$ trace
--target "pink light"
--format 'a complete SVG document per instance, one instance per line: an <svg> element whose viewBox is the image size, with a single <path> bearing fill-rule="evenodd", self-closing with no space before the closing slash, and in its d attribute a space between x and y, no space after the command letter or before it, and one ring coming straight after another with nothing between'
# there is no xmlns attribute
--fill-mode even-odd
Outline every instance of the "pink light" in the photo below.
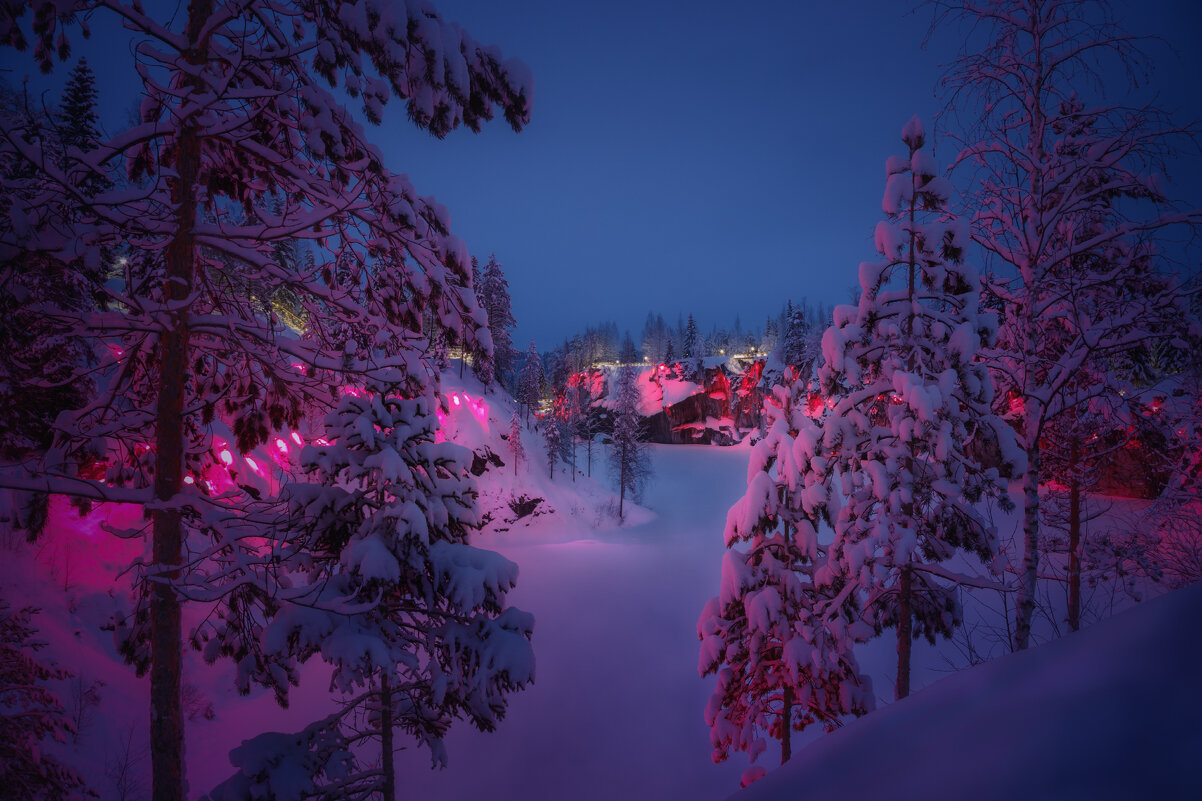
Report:
<svg viewBox="0 0 1202 801"><path fill-rule="evenodd" d="M302 437L296 432L291 432L291 439L299 446L303 446L304 443Z"/></svg>
<svg viewBox="0 0 1202 801"><path fill-rule="evenodd" d="M210 494L216 494L217 491L214 482L210 480L206 480L204 483L206 488Z"/></svg>
<svg viewBox="0 0 1202 801"><path fill-rule="evenodd" d="M459 406L461 402L459 397L457 394L453 394L452 397L452 402L453 402L455 406Z"/></svg>
<svg viewBox="0 0 1202 801"><path fill-rule="evenodd" d="M190 475L185 476L183 480L185 484L192 485L195 483L195 479Z"/></svg>
<svg viewBox="0 0 1202 801"><path fill-rule="evenodd" d="M281 438L277 438L275 442L276 446L281 453L287 454L289 449L287 444L285 440Z"/></svg>
<svg viewBox="0 0 1202 801"><path fill-rule="evenodd" d="M256 462L251 457L246 457L245 462L246 460L247 465L254 471L259 473L260 469Z"/></svg>
<svg viewBox="0 0 1202 801"><path fill-rule="evenodd" d="M233 457L231 453L228 449L223 449L218 454L220 461L224 464L228 466L233 463Z"/></svg>
<svg viewBox="0 0 1202 801"><path fill-rule="evenodd" d="M321 437L314 440L314 444L321 446L328 446L331 444L325 437Z"/></svg>
<svg viewBox="0 0 1202 801"><path fill-rule="evenodd" d="M367 395L366 391L358 387L348 385L342 387L343 396L362 397Z"/></svg>
<svg viewBox="0 0 1202 801"><path fill-rule="evenodd" d="M303 375L307 374L305 365L299 362L294 362L290 365Z"/></svg>

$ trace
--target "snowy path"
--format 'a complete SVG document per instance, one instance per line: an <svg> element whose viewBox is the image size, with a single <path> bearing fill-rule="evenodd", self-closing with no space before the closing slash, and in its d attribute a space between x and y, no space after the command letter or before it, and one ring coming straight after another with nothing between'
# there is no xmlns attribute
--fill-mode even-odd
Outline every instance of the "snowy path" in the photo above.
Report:
<svg viewBox="0 0 1202 801"><path fill-rule="evenodd" d="M448 737L449 769L431 772L425 755L414 750L399 755L401 798L446 801L487 798L580 801L591 799L721 799L735 790L746 760L716 766L711 763L707 729L701 717L713 681L698 679L695 623L704 601L717 590L725 513L745 485L747 449L658 446L653 451L655 474L644 503L659 515L649 523L623 530L562 532L550 543L536 540L532 534L499 535L487 543L519 563L522 575L511 602L536 616L537 683L513 699L509 715L496 733L484 735L463 728Z"/></svg>

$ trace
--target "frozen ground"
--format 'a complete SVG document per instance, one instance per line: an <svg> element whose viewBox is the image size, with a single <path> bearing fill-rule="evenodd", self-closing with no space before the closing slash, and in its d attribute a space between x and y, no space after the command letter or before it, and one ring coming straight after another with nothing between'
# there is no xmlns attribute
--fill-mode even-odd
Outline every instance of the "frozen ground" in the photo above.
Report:
<svg viewBox="0 0 1202 801"><path fill-rule="evenodd" d="M722 800L734 792L747 762L741 755L714 766L702 713L714 680L697 677L696 619L706 599L718 589L725 512L746 487L747 447L653 446L654 474L641 507L632 509L624 526L613 519L614 497L605 488L605 449L594 450L594 482L559 472L551 482L536 432L522 435L529 459L515 478L500 435L510 419L508 401L490 395L487 412L449 420L448 430L474 448L486 443L508 463L482 480L482 502L500 513L475 540L518 562L521 576L510 602L536 615L537 682L512 698L508 718L490 735L460 727L448 736L449 769L432 772L426 753L412 749L399 754L400 798L424 801L650 799ZM1179 666L1197 665L1198 591L1193 591L1193 618L1162 603L1134 623L1121 623L967 673L909 700L890 709L893 641L880 637L861 655L882 709L798 756L788 769L755 785L749 798L768 800L807 797L820 776L834 795L850 773L863 790L843 797L880 798L893 780L858 767L884 758L889 748L908 748L910 790L891 796L916 798L921 784L948 770L956 781L980 771L961 769L966 758L990 771L1004 771L1014 758L1014 726L1038 709L1037 741L1058 754L1062 744L1109 721L1128 733L1171 724L1174 705L1201 712L1196 689L1180 684ZM13 601L45 608L35 620L51 644L46 653L81 674L59 690L82 724L80 736L64 748L104 799L148 799L147 686L116 659L110 634L97 628L108 613L116 568L137 550L136 543L119 543L90 520L55 528L35 550L11 541L0 558L0 581ZM227 751L264 730L294 731L324 713L330 706L323 669L308 666L287 710L280 710L267 692L240 699L232 693L230 665L205 666L189 651L187 661L189 783L195 796L230 775ZM920 642L915 654L916 688L946 676L949 648L933 649ZM544 497L558 512L512 523L503 520L506 498L523 493ZM1142 659L1156 666L1181 637L1193 639L1184 661L1139 673ZM1001 689L1021 684L1007 663L1044 682L1022 691L1023 707ZM968 756L945 761L936 749L960 743L968 733L979 737ZM1119 695L1161 711L1131 718ZM483 395L471 382L457 388L469 410ZM1116 669L1090 674L1090 664L1113 661ZM1180 742L1200 753L1202 744L1182 737ZM762 756L764 767L774 768L776 754ZM1107 651L1108 632L1121 639ZM1096 643L1074 652L1073 641ZM1007 725L982 729L982 719ZM1009 733L980 739L982 730Z"/></svg>
<svg viewBox="0 0 1202 801"><path fill-rule="evenodd" d="M1197 725L1202 713L1197 667L1202 660L1202 640L1197 635L1202 612L1202 586L1193 586L1127 611L1063 639L956 674L908 698L853 723L801 752L792 762L736 796L737 801L843 801L847 799L921 798L930 801L1043 801L1123 801L1127 799L1202 799L1202 732Z"/></svg>
<svg viewBox="0 0 1202 801"><path fill-rule="evenodd" d="M742 764L713 765L702 713L712 682L698 679L695 623L703 603L717 588L725 512L745 485L747 453L743 448L656 446L652 449L655 473L644 503L657 514L653 520L626 528L595 532L586 529L508 533L489 539L493 546L520 565L519 588L512 596L514 604L536 615L537 683L514 699L506 722L491 736L462 730L449 737L450 768L431 773L425 755L409 751L399 759L408 797L446 801L474 799L720 799L737 786Z"/></svg>

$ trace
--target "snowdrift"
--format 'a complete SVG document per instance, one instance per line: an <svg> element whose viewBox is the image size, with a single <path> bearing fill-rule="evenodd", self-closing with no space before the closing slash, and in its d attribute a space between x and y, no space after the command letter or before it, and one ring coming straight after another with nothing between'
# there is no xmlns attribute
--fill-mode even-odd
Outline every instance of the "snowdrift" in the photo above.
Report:
<svg viewBox="0 0 1202 801"><path fill-rule="evenodd" d="M890 798L959 801L1154 799L1202 798L1202 777L1197 764L1202 751L1202 692L1198 684L1202 639L1196 635L1202 614L1202 584L1161 597L1066 638L953 675L909 697L854 722L805 748L794 760L732 797L732 801L812 801Z"/></svg>

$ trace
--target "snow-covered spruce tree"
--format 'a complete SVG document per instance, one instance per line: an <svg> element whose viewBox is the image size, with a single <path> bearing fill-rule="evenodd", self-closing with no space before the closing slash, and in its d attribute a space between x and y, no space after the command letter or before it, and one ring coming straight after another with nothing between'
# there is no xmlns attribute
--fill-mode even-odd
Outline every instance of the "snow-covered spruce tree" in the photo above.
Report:
<svg viewBox="0 0 1202 801"><path fill-rule="evenodd" d="M46 453L0 467L0 485L143 506L150 521L150 557L139 572L146 602L129 653L150 670L153 796L156 801L185 798L181 704L181 597L218 606L205 620L243 675L269 679L282 695L295 674L289 665L266 665L258 634L281 594L272 577L284 557L301 556L280 502L233 484L216 499L200 476L224 467L216 462L211 422L220 416L235 431L234 448L246 452L333 402L330 387L378 378L402 386L405 398L425 398L433 388L418 355L427 347L420 314L432 309L443 327L477 337L466 250L448 231L445 211L421 199L406 179L393 174L329 87L340 84L376 123L389 96L404 98L411 120L438 137L463 124L477 131L498 107L516 129L529 118L529 91L524 69L481 46L422 0L395 6L358 2L190 0L186 11L161 22L136 2L5 2L0 18L0 42L22 49L30 43L43 70L68 51L72 29L92 15L110 14L131 33L142 90L141 120L63 170L6 117L0 130L0 146L33 168L33 178L6 185L0 224L0 262L25 254L45 254L87 270L109 270L104 253L121 251L102 309L78 309L46 303L40 311L92 350L78 374L94 376L96 390L79 409L56 418L54 446ZM276 242L299 238L312 244L313 269L289 269L274 259ZM81 179L113 165L128 176L128 185L88 196ZM286 331L272 305L284 293L304 312L304 336Z"/></svg>
<svg viewBox="0 0 1202 801"><path fill-rule="evenodd" d="M507 449L514 464L514 476L518 475L519 463L527 457L522 442L523 426L519 406L515 405L514 411L510 421Z"/></svg>
<svg viewBox="0 0 1202 801"><path fill-rule="evenodd" d="M36 639L37 633L32 624L33 608L14 609L7 598L0 597L0 795L7 801L63 801L90 795L83 780L73 771L45 751L47 738L63 742L74 730L74 726L58 697L48 685L50 681L67 677L67 672L39 661L37 653L45 644Z"/></svg>
<svg viewBox="0 0 1202 801"><path fill-rule="evenodd" d="M53 423L60 412L82 405L94 382L78 368L89 360L89 345L73 334L71 324L45 312L49 309L66 308L78 313L96 308L101 291L102 271L81 261L45 253L20 251L0 261L0 340L6 344L0 350L0 459L17 462L28 455L44 452L53 442ZM71 165L96 146L94 78L83 59L72 72L53 121L28 108L28 99L5 93L0 96L0 113L23 140L37 144L38 151L55 165ZM0 140L0 181L3 185L3 205L34 201L47 187L37 167ZM42 520L47 495L26 493L14 496L24 509L17 515L29 524ZM88 174L79 180L80 193L89 198L100 186L105 177ZM26 525L27 536L37 536L39 525Z"/></svg>
<svg viewBox="0 0 1202 801"><path fill-rule="evenodd" d="M767 749L767 737L781 741L781 764L792 756L792 733L816 724L832 731L848 715L861 715L874 706L870 679L862 675L852 647L873 633L855 605L855 584L830 565L829 542L820 542L818 530L838 503L826 481L830 457L824 450L821 431L805 412L808 399L805 382L793 381L787 386L775 386L765 403L768 433L751 450L747 491L728 512L724 534L727 550L723 560L720 593L705 604L697 626L701 643L699 670L703 676L717 674L717 684L705 711L716 763L729 757L732 751L745 751L753 762ZM743 776L744 786L763 775L765 769L754 764Z"/></svg>
<svg viewBox="0 0 1202 801"><path fill-rule="evenodd" d="M307 445L300 461L315 483L293 483L286 490L292 517L312 544L305 568L293 571L288 602L263 633L264 647L299 661L319 652L334 668L331 686L344 695L343 709L320 726L294 735L267 734L245 744L232 755L241 771L213 796L221 799L276 797L298 780L307 783L305 797L340 799L378 793L395 799L393 728L399 729L430 749L435 765L447 764L442 738L455 720L464 718L483 731L492 731L505 713L508 693L533 681L532 617L504 604L516 580L518 566L494 553L469 546L468 530L479 525L474 489L468 473L472 455L465 447L435 440L434 397L405 397L406 387L369 381L365 390L344 395L324 424L328 445ZM295 775L298 743L322 736L303 777ZM355 755L355 747L369 737L380 740L379 769ZM283 738L285 749L273 752L269 746Z"/></svg>
<svg viewBox="0 0 1202 801"><path fill-rule="evenodd" d="M459 337L461 359L460 364L460 377L462 377L464 360L470 354L473 373L486 388L496 380L491 331L487 337L480 337L469 347L465 340L464 334L462 330ZM476 256L471 256L471 271L473 291L480 313L488 317L482 294L483 276Z"/></svg>
<svg viewBox="0 0 1202 801"><path fill-rule="evenodd" d="M612 409L614 424L609 458L613 475L617 480L619 491L619 519L624 518L624 501L627 496L638 497L649 476L650 467L646 446L643 440L643 419L640 413L640 394L637 385L638 371L632 364L625 362L618 368ZM626 354L633 352L633 346L625 351Z"/></svg>
<svg viewBox="0 0 1202 801"><path fill-rule="evenodd" d="M476 294L480 306L486 312L488 320L487 326L492 342L491 359L494 372L489 376L481 375L481 369L475 372L486 385L495 381L501 385L513 369L517 353L513 347L511 329L517 324L513 314L508 284L501 265L497 262L495 254L491 254L488 262L480 272L480 279L476 285Z"/></svg>
<svg viewBox="0 0 1202 801"><path fill-rule="evenodd" d="M1083 366L1175 334L1178 312L1174 282L1159 276L1154 242L1174 225L1198 226L1202 213L1176 213L1168 203L1159 177L1179 146L1189 143L1192 130L1175 125L1158 107L1114 101L1115 70L1136 80L1148 64L1134 37L1118 28L1106 3L1063 0L991 0L981 3L940 0L937 24L950 19L967 31L964 49L944 78L949 107L966 120L955 135L965 145L954 166L974 179L972 237L988 255L986 293L1003 314L997 350L987 353L999 389L1018 413L1027 462L1023 476L1023 555L1013 631L1013 649L1024 649L1030 642L1041 550L1040 485L1046 478L1041 445L1048 423L1094 394L1112 394L1119 389L1108 380L1081 394L1078 375Z"/></svg>
<svg viewBox="0 0 1202 801"><path fill-rule="evenodd" d="M563 421L556 412L560 410L555 409L542 420L542 430L549 468L549 476L553 481L556 462L563 456Z"/></svg>
<svg viewBox="0 0 1202 801"><path fill-rule="evenodd" d="M531 410L540 404L543 396L544 380L543 365L534 340L531 340L522 370L518 378L516 399L524 408L525 419L528 420Z"/></svg>
<svg viewBox="0 0 1202 801"><path fill-rule="evenodd" d="M583 435L585 416L584 404L587 400L587 394L579 382L573 384L570 376L564 388L555 395L553 413L560 426L561 452L562 458L569 463L574 483L576 475L576 440Z"/></svg>
<svg viewBox="0 0 1202 801"><path fill-rule="evenodd" d="M806 318L804 306L799 304L795 306L789 301L787 307L787 315L782 343L782 359L785 365L791 367L798 378L808 378L811 366L816 356L812 346L811 327Z"/></svg>
<svg viewBox="0 0 1202 801"><path fill-rule="evenodd" d="M951 186L937 174L933 160L922 148L926 136L916 116L901 130L908 156L888 158L883 208L888 218L877 225L874 241L884 261L861 264L859 307L840 306L823 337L823 360L816 373L829 406L821 418L825 446L833 455L829 479L844 497L839 509L829 513L836 531L831 555L838 571L857 586L857 601L875 628L896 627L898 661L896 697L908 695L911 642L917 636L949 635L960 616L954 586L960 579L939 565L957 553L973 554L993 571L997 547L996 534L975 507L987 495L1009 503L998 467L1008 475L1022 459L1010 428L990 410L993 389L985 366L976 358L980 346L993 341L996 319L979 313L979 280L976 271L962 260L969 233L946 209ZM978 463L973 443L995 445L1002 464L986 467Z"/></svg>

